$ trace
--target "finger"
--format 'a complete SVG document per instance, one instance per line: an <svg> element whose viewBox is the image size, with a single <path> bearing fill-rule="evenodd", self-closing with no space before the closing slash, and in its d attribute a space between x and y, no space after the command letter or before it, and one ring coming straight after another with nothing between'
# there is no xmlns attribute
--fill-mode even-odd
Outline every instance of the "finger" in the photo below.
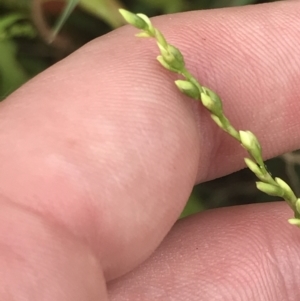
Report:
<svg viewBox="0 0 300 301"><path fill-rule="evenodd" d="M242 151L221 133L197 105L182 98L172 83L176 76L165 72L153 59L157 52L154 44L131 37L136 31L128 27L112 33L90 44L36 78L10 97L0 106L1 142L0 155L3 170L0 176L1 192L15 202L32 209L66 227L72 234L86 242L97 254L107 279L111 279L131 269L145 259L157 246L169 230L184 206L198 173L198 180L220 175L240 167ZM165 18L157 19L156 23L174 43L183 48L184 54L188 49L191 59L195 60L194 70L211 88L215 87L224 99L229 115L238 126L252 127L261 139L268 155L272 154L270 145L278 147L276 151L280 152L295 146L296 142L288 136L300 124L296 115L298 89L289 90L296 78L293 65L297 64L298 38L294 30L299 19L294 16L300 4L287 2L283 7L279 4L236 10L205 12L173 15L172 28ZM239 51L232 62L227 56L235 49L225 40L220 44L218 39L207 39L200 51L196 46L204 26L212 36L224 39L224 35L219 30L221 21L226 31L232 30L230 40L235 41L250 28L262 27L265 23L265 11L276 16L277 28L292 26L288 50L281 48L279 52L270 53L269 45L276 49L278 35L269 28L257 43L264 43L268 36L269 46L254 52L256 77L241 72L240 63L248 64L250 59ZM269 58L277 62L282 55L291 55L284 72L273 67L272 72L288 88L274 91L274 86L268 82L261 87L262 99L235 89L245 82L249 83L244 88L255 86L266 75L262 60L266 58L265 49ZM275 93L277 97L276 111L282 115L272 120L272 132L262 136L263 130L270 130L272 111ZM249 118L257 111L265 114L255 116L258 121L252 126L253 120ZM245 38L239 47L245 52L249 48ZM247 17L250 21L242 26L242 22ZM178 34L179 28L184 29L184 34ZM188 45L187 36L194 40ZM273 142L276 133L279 142ZM287 97L289 106L282 96ZM221 55L218 62L215 55ZM242 102L245 109L239 109ZM199 37L194 35L199 30Z"/></svg>
<svg viewBox="0 0 300 301"><path fill-rule="evenodd" d="M104 282L103 272L96 257L86 245L79 241L73 236L60 227L50 222L46 222L39 216L33 212L20 207L1 197L0 202L1 207L0 214L0 277L1 281L0 290L1 299L9 301L12 300L30 300L34 301L41 300L46 301L55 300L59 301L104 300L108 300Z"/></svg>
<svg viewBox="0 0 300 301"><path fill-rule="evenodd" d="M251 205L220 209L209 211L185 219L178 222L154 254L143 264L132 272L109 284L109 297L111 301L144 300L188 300L193 301L220 300L229 301L238 300L242 301L255 300L277 301L286 300L298 300L300 295L298 276L299 246L300 248L299 230L283 221L290 215L285 205L281 203Z"/></svg>

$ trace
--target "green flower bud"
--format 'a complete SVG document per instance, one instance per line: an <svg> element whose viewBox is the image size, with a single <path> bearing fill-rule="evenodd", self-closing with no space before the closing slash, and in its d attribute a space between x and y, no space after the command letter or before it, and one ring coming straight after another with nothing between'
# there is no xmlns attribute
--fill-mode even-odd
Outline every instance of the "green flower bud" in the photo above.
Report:
<svg viewBox="0 0 300 301"><path fill-rule="evenodd" d="M149 18L149 17L144 14L140 13L137 13L136 16L138 16L140 18L144 20L144 21L148 26L149 27L153 27L151 22Z"/></svg>
<svg viewBox="0 0 300 301"><path fill-rule="evenodd" d="M290 187L286 182L281 179L277 177L276 176L275 180L279 186L283 189L284 193L284 195L289 201L293 202L293 203L297 201L297 199L295 195Z"/></svg>
<svg viewBox="0 0 300 301"><path fill-rule="evenodd" d="M120 14L122 15L126 22L127 22L137 28L145 30L148 28L148 24L144 21L144 19L139 16L124 9L119 9Z"/></svg>
<svg viewBox="0 0 300 301"><path fill-rule="evenodd" d="M283 189L279 186L277 186L270 184L262 182L256 182L256 185L257 189L267 194L272 196L276 196L283 197L284 193Z"/></svg>
<svg viewBox="0 0 300 301"><path fill-rule="evenodd" d="M200 99L200 95L199 90L194 84L189 81L185 80L176 80L175 83L177 87L178 87L181 92L190 97L196 99Z"/></svg>
<svg viewBox="0 0 300 301"><path fill-rule="evenodd" d="M216 104L213 106L218 107L218 111L222 112L223 110L223 105L220 97L214 92L208 88L204 87L201 88L204 90L205 94L209 95L214 102Z"/></svg>
<svg viewBox="0 0 300 301"><path fill-rule="evenodd" d="M252 132L248 131L239 131L241 142L244 148L248 150L248 151L252 151L253 149L257 148L257 140L255 136L254 136Z"/></svg>
<svg viewBox="0 0 300 301"><path fill-rule="evenodd" d="M179 72L183 70L185 67L185 65L184 60L182 55L178 49L171 45L167 45L167 48L166 48L162 45L159 43L157 43L158 46L160 50L161 54L165 61L166 63L167 61L168 65Z"/></svg>
<svg viewBox="0 0 300 301"><path fill-rule="evenodd" d="M262 153L261 146L255 135L252 132L248 131L239 131L240 138L242 146L247 150L259 165L264 166L264 164L262 158Z"/></svg>
<svg viewBox="0 0 300 301"><path fill-rule="evenodd" d="M294 226L300 227L300 219L294 218L289 219L288 222L292 225L296 225Z"/></svg>
<svg viewBox="0 0 300 301"><path fill-rule="evenodd" d="M201 99L202 103L209 111L215 115L220 117L222 114L222 104L221 100L217 97L214 97L209 95L205 93L201 93Z"/></svg>
<svg viewBox="0 0 300 301"><path fill-rule="evenodd" d="M157 56L157 59L159 62L164 68L173 72L178 72L178 70L173 68L166 62L164 58L160 55L161 56Z"/></svg>
<svg viewBox="0 0 300 301"><path fill-rule="evenodd" d="M206 95L205 93L201 93L201 101L204 106L210 111L212 111L213 106L214 104L210 96Z"/></svg>

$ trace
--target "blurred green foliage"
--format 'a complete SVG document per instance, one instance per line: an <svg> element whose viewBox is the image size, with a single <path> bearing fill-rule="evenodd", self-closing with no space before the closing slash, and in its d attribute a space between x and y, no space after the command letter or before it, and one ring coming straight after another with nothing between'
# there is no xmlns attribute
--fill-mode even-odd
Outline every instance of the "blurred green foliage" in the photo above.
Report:
<svg viewBox="0 0 300 301"><path fill-rule="evenodd" d="M108 0L0 0L0 101L29 79L64 57L90 40L124 24L123 20L118 12L118 8L123 7L135 12L142 12L150 16L200 9L243 5L270 1L239 0ZM215 190L215 184L222 190L222 186L229 181L225 180L217 180L195 188L182 215L183 216L209 208L235 204L234 197L230 194L228 199L223 196L224 202L214 201L210 191ZM252 175L244 178L250 179L254 188ZM229 182L236 182L235 178L230 178ZM240 173L237 178L241 179ZM54 39L53 43L48 42Z"/></svg>
<svg viewBox="0 0 300 301"><path fill-rule="evenodd" d="M248 4L256 2L252 0L215 0L211 1L203 0L97 0L0 0L0 86L0 99L4 99L9 94L30 78L40 72L90 40L124 24L123 20L118 12L118 8L124 7L134 11L140 11L150 16L198 9ZM51 44L53 36L56 36L56 41Z"/></svg>

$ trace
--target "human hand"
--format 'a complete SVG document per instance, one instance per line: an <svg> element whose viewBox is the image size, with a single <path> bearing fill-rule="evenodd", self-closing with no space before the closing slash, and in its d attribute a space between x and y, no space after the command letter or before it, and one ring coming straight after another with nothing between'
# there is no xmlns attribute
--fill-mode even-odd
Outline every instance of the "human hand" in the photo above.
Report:
<svg viewBox="0 0 300 301"><path fill-rule="evenodd" d="M0 107L1 137L0 159L2 164L0 225L1 253L1 279L0 294L4 300L169 300L298 300L300 295L297 283L298 269L299 230L286 222L292 213L285 203L255 205L213 210L176 222L194 184L235 171L243 166L244 151L214 125L200 105L182 96L172 82L176 75L167 73L153 58L157 52L155 45L133 38L134 28L124 27L89 44L34 79L9 97ZM295 1L223 10L196 12L156 18L154 23L185 55L187 65L204 84L217 90L225 103L225 110L237 128L250 129L259 137L267 157L298 148L300 144L299 120L297 114L300 96L299 81L299 19L300 3Z"/></svg>

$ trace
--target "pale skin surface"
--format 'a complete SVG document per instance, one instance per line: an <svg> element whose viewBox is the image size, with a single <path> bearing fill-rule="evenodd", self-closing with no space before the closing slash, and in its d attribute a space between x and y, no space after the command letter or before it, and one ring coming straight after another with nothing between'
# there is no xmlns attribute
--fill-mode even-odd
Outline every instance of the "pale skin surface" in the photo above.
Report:
<svg viewBox="0 0 300 301"><path fill-rule="evenodd" d="M244 149L213 124L204 109L178 92L172 81L176 76L163 69L154 59L157 54L155 42L134 38L135 29L128 26L92 42L21 88L0 105L1 208L0 213L0 295L3 300L57 301L108 300L204 300L299 300L300 229L289 225L286 220L293 215L285 203L245 206L210 211L176 222L194 184L227 174L243 167ZM202 83L216 90L224 99L226 113L238 129L251 130L259 137L266 158L300 147L300 2L292 1L266 5L206 12L196 12L157 18L152 21L165 34L169 41L180 48L186 57L187 65Z"/></svg>

